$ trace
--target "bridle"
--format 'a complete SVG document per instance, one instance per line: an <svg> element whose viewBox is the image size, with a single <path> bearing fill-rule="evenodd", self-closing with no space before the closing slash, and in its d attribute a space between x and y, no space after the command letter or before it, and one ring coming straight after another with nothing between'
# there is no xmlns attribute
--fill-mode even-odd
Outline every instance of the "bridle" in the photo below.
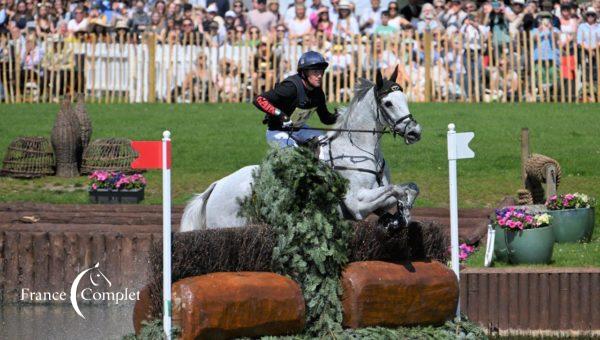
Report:
<svg viewBox="0 0 600 340"><path fill-rule="evenodd" d="M335 170L346 170L364 172L372 174L376 177L378 185L382 187L385 170L386 161L382 158L381 165L377 160L377 156L373 153L363 149L356 145L352 139L351 134L353 132L367 132L383 134L386 133L392 133L395 138L398 133L405 137L408 124L405 124L404 130L401 132L396 127L406 120L409 119L416 123L411 114L406 115L394 121L387 110L382 105L382 99L387 95L396 91L403 91L399 84L393 83L383 91L378 91L374 90L376 105L376 110L377 114L376 119L379 124L384 126L383 130L378 131L342 129L335 129L341 131L348 132L350 141L352 145L366 153L370 154L374 157L376 170L366 169L368 168L349 167L341 165L335 165L330 140L327 141L329 145L328 144L329 159L331 168ZM384 119L387 124L382 124L380 116Z"/></svg>
<svg viewBox="0 0 600 340"><path fill-rule="evenodd" d="M400 92L402 91L402 87L396 83L389 81L387 81L383 84L387 85L386 89L382 91L374 91L375 98L376 104L377 115L376 119L380 124L384 126L383 131L387 131L388 127L390 127L390 133L392 133L395 138L399 133L402 137L406 135L406 131L408 127L406 123L402 132L396 127L403 122L408 119L416 123L418 122L413 118L412 114L408 114L394 121L387 110L383 106L381 101L384 97L393 92L399 91ZM384 119L387 124L381 124L380 115Z"/></svg>

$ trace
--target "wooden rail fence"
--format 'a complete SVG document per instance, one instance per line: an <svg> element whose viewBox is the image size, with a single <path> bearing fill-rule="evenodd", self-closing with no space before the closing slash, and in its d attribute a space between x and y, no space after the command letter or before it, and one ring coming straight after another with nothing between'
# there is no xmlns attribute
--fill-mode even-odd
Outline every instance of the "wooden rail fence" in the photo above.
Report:
<svg viewBox="0 0 600 340"><path fill-rule="evenodd" d="M600 44L590 48L580 47L575 36L554 32L523 32L513 35L509 41L500 42L490 34L474 34L427 32L423 36L407 30L400 34L380 37L356 36L344 39L327 40L324 36L306 35L301 41L277 36L268 38L251 35L230 35L223 43L215 43L215 37L198 34L164 37L152 35L83 35L75 39L28 38L12 39L7 36L0 36L0 103L57 102L63 94L85 93L89 101L98 103L177 102L193 103L210 102L248 102L257 94L294 72L298 58L306 50L322 51L331 64L324 78L324 89L330 101L346 102L351 99L353 87L359 77L374 80L377 68L390 74L397 65L400 70L398 80L411 102L600 102L600 88L598 84Z"/></svg>

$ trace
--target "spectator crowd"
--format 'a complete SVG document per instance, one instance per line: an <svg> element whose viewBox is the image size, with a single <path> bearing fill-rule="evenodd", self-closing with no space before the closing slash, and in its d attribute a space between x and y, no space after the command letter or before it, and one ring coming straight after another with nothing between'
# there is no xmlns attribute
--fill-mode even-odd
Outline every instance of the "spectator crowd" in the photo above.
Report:
<svg viewBox="0 0 600 340"><path fill-rule="evenodd" d="M428 30L452 34L460 32L470 37L492 33L495 43L506 41L513 35L522 31L547 30L562 33L561 40L577 39L578 43L588 47L598 44L600 32L598 17L600 10L600 0L578 3L573 0L451 0L410 0L404 5L390 0L308 0L281 1L269 0L254 0L251 4L242 0L124 0L1 0L0 11L0 34L33 34L37 36L58 35L63 37L82 33L135 32L153 32L163 39L172 36L178 37L187 33L201 33L211 35L220 45L228 38L245 32L272 37L282 33L287 39L300 39L307 35L321 34L330 39L337 37L345 38L359 34L388 36L411 30L421 33Z"/></svg>
<svg viewBox="0 0 600 340"><path fill-rule="evenodd" d="M339 74L342 83L356 63L364 63L364 69L384 69L407 63L394 51L390 51L382 45L381 40L402 37L422 37L425 32L434 32L434 46L443 44L439 36L445 36L443 53L434 54L433 64L451 65L451 69L437 70L431 76L439 80L453 76L453 83L441 90L446 97L452 93L464 96L468 90L461 82L470 84L472 75L484 76L484 57L491 50L500 50L499 63L522 65L524 61L513 49L508 56L501 51L517 37L533 35L538 37L533 50L533 62L545 61L541 71L544 84L549 84L564 56L556 51L559 45L573 58L574 50L580 51L575 63L593 66L593 81L597 82L597 51L600 44L600 0L577 2L573 0L424 0L407 0L400 2L385 0L294 0L290 1L258 0L170 0L0 0L0 36L23 40L21 55L24 69L31 68L42 59L43 50L34 43L42 38L63 39L76 39L87 33L105 34L126 33L130 36L140 37L145 33L155 33L158 42L174 41L179 43L195 39L218 46L250 43L258 48L254 59L256 75L266 78L266 71L261 75L261 66L274 62L272 54L265 52L266 45L276 48L286 43L298 43L325 53L332 66L330 70ZM358 60L356 53L351 53L342 44L353 40L358 36L368 40L378 61ZM516 92L518 76L515 70L501 76L487 70L487 82L504 82L504 91ZM423 44L412 43L411 59L423 59ZM423 71L417 64L412 82L423 81ZM282 60L290 70L294 60ZM467 64L467 49L472 60ZM460 36L460 46L455 46Z"/></svg>

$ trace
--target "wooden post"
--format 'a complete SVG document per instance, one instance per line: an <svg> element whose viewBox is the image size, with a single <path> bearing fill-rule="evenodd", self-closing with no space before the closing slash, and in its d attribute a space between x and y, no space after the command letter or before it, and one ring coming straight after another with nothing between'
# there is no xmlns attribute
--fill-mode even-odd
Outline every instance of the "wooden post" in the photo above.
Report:
<svg viewBox="0 0 600 340"><path fill-rule="evenodd" d="M552 197L550 196L556 195L557 191L556 182L556 172L557 174L556 167L553 165L548 165L546 168L546 191L547 197Z"/></svg>
<svg viewBox="0 0 600 340"><path fill-rule="evenodd" d="M526 187L526 179L527 177L525 165L530 155L529 148L529 132L528 128L522 128L521 131L521 174L523 187Z"/></svg>
<svg viewBox="0 0 600 340"><path fill-rule="evenodd" d="M431 102L432 83L431 79L432 59L432 35L431 31L427 30L424 35L424 41L425 63L425 87L424 91L425 98L425 102Z"/></svg>
<svg viewBox="0 0 600 340"><path fill-rule="evenodd" d="M152 33L147 36L146 42L148 50L148 102L151 103L156 103L156 65L155 61L156 51L156 37L154 33Z"/></svg>

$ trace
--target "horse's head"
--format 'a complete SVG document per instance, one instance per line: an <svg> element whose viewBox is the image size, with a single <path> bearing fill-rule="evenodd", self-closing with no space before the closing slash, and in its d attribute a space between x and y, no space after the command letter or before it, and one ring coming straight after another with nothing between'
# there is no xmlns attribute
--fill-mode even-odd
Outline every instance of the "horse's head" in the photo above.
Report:
<svg viewBox="0 0 600 340"><path fill-rule="evenodd" d="M404 138L406 144L412 144L420 140L421 136L421 127L411 115L407 103L407 99L400 85L395 82L398 72L397 67L389 79L384 79L380 71L377 71L376 82L374 90L378 109L378 115L377 119L383 124L388 126L394 134L398 134Z"/></svg>

